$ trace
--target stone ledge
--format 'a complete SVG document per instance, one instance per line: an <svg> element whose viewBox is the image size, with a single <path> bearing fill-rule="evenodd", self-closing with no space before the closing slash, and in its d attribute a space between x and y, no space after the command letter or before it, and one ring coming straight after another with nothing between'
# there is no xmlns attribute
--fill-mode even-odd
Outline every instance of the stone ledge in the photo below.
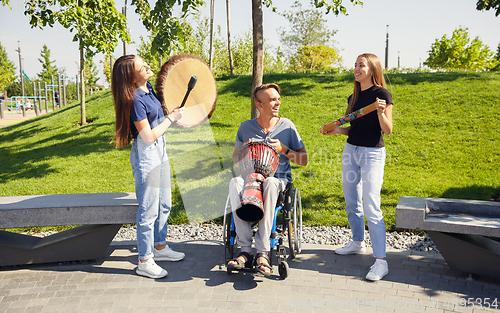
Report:
<svg viewBox="0 0 500 313"><path fill-rule="evenodd" d="M399 199L396 210L396 227L410 229L419 229L429 231L433 231L495 237L500 237L500 203L496 202L439 198L411 197L402 196Z"/></svg>
<svg viewBox="0 0 500 313"><path fill-rule="evenodd" d="M5 197L0 197L0 228L40 227L45 226L105 224L123 224L136 222L136 214L138 206L135 193L90 193L85 194L43 195Z"/></svg>

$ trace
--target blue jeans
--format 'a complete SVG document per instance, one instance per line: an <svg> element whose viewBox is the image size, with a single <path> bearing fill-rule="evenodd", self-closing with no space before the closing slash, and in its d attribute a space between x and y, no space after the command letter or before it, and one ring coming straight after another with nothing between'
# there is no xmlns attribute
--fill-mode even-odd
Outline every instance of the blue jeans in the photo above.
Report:
<svg viewBox="0 0 500 313"><path fill-rule="evenodd" d="M379 148L362 147L353 145L346 143L342 156L342 183L348 220L352 231L354 241L360 241L364 240L364 233L365 227L364 216L366 216L373 250L373 256L376 258L384 258L386 255L386 235L385 224L382 212L380 208L381 200L380 192L382 187L386 154L385 147Z"/></svg>
<svg viewBox="0 0 500 313"><path fill-rule="evenodd" d="M153 257L153 248L157 245L161 245L166 243L167 229L167 222L171 208L171 199L170 168L165 146L165 140L164 135L160 137L150 145L146 144L139 135L137 139L133 141L130 157L131 164L135 181L135 189L137 200L139 205L136 218L137 230L137 243L139 259L146 260Z"/></svg>

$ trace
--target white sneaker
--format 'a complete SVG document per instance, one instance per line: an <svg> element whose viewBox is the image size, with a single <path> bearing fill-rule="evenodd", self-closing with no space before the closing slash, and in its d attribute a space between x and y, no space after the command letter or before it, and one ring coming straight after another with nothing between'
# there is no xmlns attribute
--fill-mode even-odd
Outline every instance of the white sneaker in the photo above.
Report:
<svg viewBox="0 0 500 313"><path fill-rule="evenodd" d="M152 258L150 258L144 263L139 260L137 270L136 268L136 272L138 275L145 276L151 278L161 278L167 276L168 272L156 264Z"/></svg>
<svg viewBox="0 0 500 313"><path fill-rule="evenodd" d="M343 247L335 249L335 253L337 254L344 255L352 254L365 253L366 251L366 246L364 240L363 242L362 240L360 245L353 241L350 241Z"/></svg>
<svg viewBox="0 0 500 313"><path fill-rule="evenodd" d="M156 250L158 249L154 248L154 257L153 257L155 261L178 261L182 260L185 256L185 254L181 252L178 252L171 250L167 244L165 248L161 250Z"/></svg>
<svg viewBox="0 0 500 313"><path fill-rule="evenodd" d="M388 274L388 266L386 261L377 259L375 263L370 267L370 270L366 276L367 281L368 280L375 281L381 280L384 276Z"/></svg>

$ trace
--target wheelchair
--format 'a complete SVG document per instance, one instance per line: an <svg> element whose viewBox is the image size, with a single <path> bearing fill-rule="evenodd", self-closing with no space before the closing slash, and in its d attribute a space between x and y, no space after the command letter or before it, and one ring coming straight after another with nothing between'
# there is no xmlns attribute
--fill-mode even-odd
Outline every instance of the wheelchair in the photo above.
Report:
<svg viewBox="0 0 500 313"><path fill-rule="evenodd" d="M270 241L270 248L269 252L270 266L273 267L273 256L275 250L277 261L279 275L281 279L287 279L289 272L289 267L287 261L287 252L285 246L285 237L288 242L288 251L290 259L294 259L296 255L300 253L302 248L302 207L300 193L299 189L294 187L292 182L289 181L284 191L280 192L275 209ZM238 248L236 231L229 196L226 202L223 223L223 241L225 248L225 253L226 265L229 260L233 259ZM281 211L281 225L277 225L278 221L278 215ZM258 222L255 222L252 226L255 236L255 228ZM227 269L227 274L232 274L233 270ZM244 271L249 269L242 269L236 271Z"/></svg>

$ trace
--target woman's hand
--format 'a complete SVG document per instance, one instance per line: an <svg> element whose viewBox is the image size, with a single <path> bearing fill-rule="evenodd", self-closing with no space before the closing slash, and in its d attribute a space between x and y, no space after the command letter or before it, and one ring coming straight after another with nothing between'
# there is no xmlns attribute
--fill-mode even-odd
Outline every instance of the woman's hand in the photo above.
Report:
<svg viewBox="0 0 500 313"><path fill-rule="evenodd" d="M158 138L163 135L172 122L180 120L183 116L184 112L184 108L176 107L171 113L167 115L167 118L155 128L151 129L149 123L147 119L135 122L133 122L141 137L147 144L151 144Z"/></svg>
<svg viewBox="0 0 500 313"><path fill-rule="evenodd" d="M384 134L388 135L392 133L393 124L392 119L392 104L386 104L386 100L376 98L379 104L377 108L377 112L380 125L381 128Z"/></svg>
<svg viewBox="0 0 500 313"><path fill-rule="evenodd" d="M384 114L386 110L387 106L386 104L386 100L377 98L375 99L378 101L377 114L380 115Z"/></svg>
<svg viewBox="0 0 500 313"><path fill-rule="evenodd" d="M172 121L176 121L180 120L183 116L185 108L176 107L171 113L167 115Z"/></svg>
<svg viewBox="0 0 500 313"><path fill-rule="evenodd" d="M325 131L323 126L320 129L320 133L324 135L332 135L337 134L348 135L348 132L350 128L350 126L348 127L341 127L335 126L334 128L328 131ZM328 124L324 124L324 126L326 125Z"/></svg>
<svg viewBox="0 0 500 313"><path fill-rule="evenodd" d="M324 127L325 126L329 124L323 124L323 127L320 128L320 133L324 135L332 135L341 133L340 128L341 127L335 126L334 127L334 128L328 131L325 130Z"/></svg>

